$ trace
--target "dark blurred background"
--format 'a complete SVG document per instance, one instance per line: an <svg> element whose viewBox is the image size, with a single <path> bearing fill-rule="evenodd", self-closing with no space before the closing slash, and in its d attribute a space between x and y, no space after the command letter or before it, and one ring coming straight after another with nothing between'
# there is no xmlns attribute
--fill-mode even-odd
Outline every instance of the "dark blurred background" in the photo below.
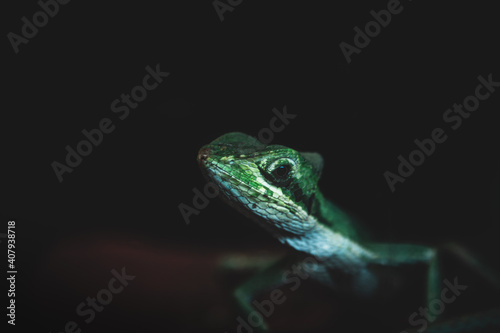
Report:
<svg viewBox="0 0 500 333"><path fill-rule="evenodd" d="M348 64L339 46L342 41L352 45L356 26L362 28L373 19L369 11L387 9L387 1L344 1L329 3L243 1L220 19L211 1L129 2L106 3L73 1L59 6L59 12L15 53L6 35L10 32L21 34L22 16L31 20L40 7L35 1L7 2L2 13L4 78L1 139L2 155L2 203L0 233L6 233L8 220L16 220L16 329L30 327L42 332L63 332L67 321L75 321L83 332L123 331L234 332L237 321L230 291L250 273L220 271L217 264L225 256L242 255L250 262L276 257L287 251L271 236L215 198L186 224L177 206L182 203L193 206L193 187L202 190L205 183L195 161L198 148L229 131L242 131L253 136L270 123L273 107L297 115L272 141L300 150L320 152L326 159L320 186L325 195L353 214L381 239L435 244L453 239L493 263L497 262L500 182L498 173L499 111L500 92L494 92L456 131L443 121L443 112L474 92L480 75L500 81L497 13L492 4L419 1L401 1L402 13L392 16L391 22ZM317 286L309 283L271 318L274 327L282 331L316 331L335 328L345 331L383 327L377 320L350 320L360 316L346 310L336 298L313 292ZM449 138L392 193L383 175L385 171L397 172L399 154L407 157L415 148L414 139L426 139L437 126L444 129ZM66 144L74 148L84 137L80 131L95 129L103 118L111 119L116 128L60 183L51 166L55 160L64 164ZM108 285L113 270L123 268L136 278L87 324L75 311L78 305ZM143 82L147 66L156 67L171 74L121 121L110 109L111 102Z"/></svg>

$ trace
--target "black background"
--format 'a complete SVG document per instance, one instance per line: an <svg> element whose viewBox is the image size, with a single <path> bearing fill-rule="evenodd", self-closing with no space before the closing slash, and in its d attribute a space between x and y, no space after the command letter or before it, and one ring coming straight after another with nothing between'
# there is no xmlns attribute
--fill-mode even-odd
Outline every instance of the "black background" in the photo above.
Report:
<svg viewBox="0 0 500 333"><path fill-rule="evenodd" d="M235 322L233 313L209 328L201 313L220 313L209 305L231 296L213 291L210 261L221 253L258 250L279 251L283 248L272 237L216 199L186 224L177 206L181 203L192 205L193 187L202 190L205 183L196 164L197 149L228 131L242 131L253 136L270 123L273 107L297 115L272 141L301 150L318 152L324 156L325 167L320 186L324 194L358 217L380 238L433 244L452 239L493 259L497 252L499 181L498 164L498 92L493 93L456 131L443 121L443 112L473 93L480 75L500 81L497 13L491 5L452 2L402 1L403 9L348 65L338 43L353 43L355 25L361 28L372 19L369 11L385 9L388 1L341 1L334 4L283 1L275 3L244 1L225 15L222 23L210 1L128 2L110 3L70 1L16 54L6 37L9 32L20 34L23 16L30 18L41 7L33 1L4 4L2 12L4 78L2 117L2 232L6 232L8 220L15 220L18 268L16 330L26 325L47 332L61 332L69 319L82 323L73 311L78 304L108 284L111 268L127 267L136 278L91 324L81 324L82 332L193 330L228 331ZM442 127L449 138L392 193L382 174L387 170L397 173L398 155L408 156L416 147L413 141L430 137L432 129ZM60 183L51 167L53 161L64 163L66 144L73 147L84 138L80 131L96 128L102 118L111 118L116 128ZM146 66L156 67L171 74L123 121L109 109L111 102L143 81Z"/></svg>

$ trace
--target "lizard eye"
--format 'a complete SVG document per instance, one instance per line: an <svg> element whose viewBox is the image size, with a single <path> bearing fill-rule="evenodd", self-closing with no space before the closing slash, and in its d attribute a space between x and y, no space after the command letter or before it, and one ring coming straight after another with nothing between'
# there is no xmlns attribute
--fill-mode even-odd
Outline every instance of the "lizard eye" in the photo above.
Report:
<svg viewBox="0 0 500 333"><path fill-rule="evenodd" d="M285 158L277 160L272 163L266 168L266 172L263 172L265 170L261 170L264 177L270 182L277 186L284 187L288 186L292 180L291 176L295 168L295 164L293 160Z"/></svg>
<svg viewBox="0 0 500 333"><path fill-rule="evenodd" d="M272 171L273 176L277 179L278 179L282 180L287 178L290 173L291 169L290 165L285 164L277 167Z"/></svg>

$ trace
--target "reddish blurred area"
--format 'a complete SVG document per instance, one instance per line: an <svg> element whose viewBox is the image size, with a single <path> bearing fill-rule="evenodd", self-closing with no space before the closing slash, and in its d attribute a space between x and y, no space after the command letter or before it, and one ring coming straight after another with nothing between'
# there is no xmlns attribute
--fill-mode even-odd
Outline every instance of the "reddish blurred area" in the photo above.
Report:
<svg viewBox="0 0 500 333"><path fill-rule="evenodd" d="M238 314L232 295L233 290L256 270L252 263L271 261L285 254L282 247L263 248L257 244L254 248L247 248L238 252L220 248L195 248L177 244L157 244L127 236L92 234L64 240L55 246L40 261L33 277L37 282L34 298L41 302L39 317L52 320L48 323L52 332L61 332L68 321L74 321L83 332L95 332L107 330L136 331L168 331L175 328L178 332L211 331L236 331ZM305 282L302 287L293 293L283 288L287 301L277 307L268 321L273 329L279 331L306 331L321 327L335 319L337 304L313 283ZM124 268L127 275L135 276L122 291L114 294L109 304L100 312L96 312L93 320L86 324L88 317L76 314L77 307L89 297L95 298L101 289L107 289L109 281L113 278L112 268L119 272ZM225 258L235 258L240 267L220 267ZM257 300L264 300L270 296L258 295Z"/></svg>

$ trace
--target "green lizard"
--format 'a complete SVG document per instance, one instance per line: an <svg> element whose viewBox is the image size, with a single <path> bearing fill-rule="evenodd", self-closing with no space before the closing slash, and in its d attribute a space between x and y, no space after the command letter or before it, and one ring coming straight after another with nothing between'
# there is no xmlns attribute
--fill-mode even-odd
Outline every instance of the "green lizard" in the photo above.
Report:
<svg viewBox="0 0 500 333"><path fill-rule="evenodd" d="M397 267L414 264L428 265L426 302L439 298L442 290L438 250L434 248L421 245L376 243L366 239L353 219L324 197L318 188L318 183L323 167L323 159L318 153L300 152L281 145L264 145L256 139L243 133L233 132L222 136L200 149L197 159L202 171L208 180L216 184L223 200L267 230L281 242L294 248L299 257L314 256L318 263L308 271L314 279L334 290L360 302L379 298L390 292L397 292L388 289L387 274L381 273L380 267ZM283 284L283 273L290 261L284 260L262 271L236 290L235 295L242 310L247 313L252 311L252 299L264 288L271 288ZM498 281L490 274L484 273L485 277L498 288ZM440 326L434 326L436 330L445 329L449 323L445 323ZM430 325L427 332L433 332Z"/></svg>

